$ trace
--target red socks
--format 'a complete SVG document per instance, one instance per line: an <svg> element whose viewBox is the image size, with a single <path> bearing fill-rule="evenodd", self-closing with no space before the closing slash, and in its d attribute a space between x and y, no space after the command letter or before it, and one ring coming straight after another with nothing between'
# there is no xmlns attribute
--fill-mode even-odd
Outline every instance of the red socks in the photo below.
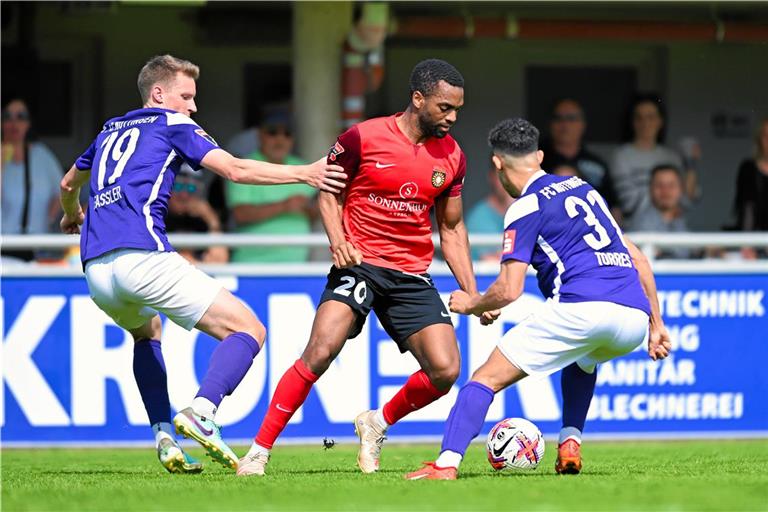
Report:
<svg viewBox="0 0 768 512"><path fill-rule="evenodd" d="M450 387L444 391L435 388L426 374L423 370L419 371L411 375L405 384L383 408L383 416L387 423L391 425L397 422L411 412L422 408L448 393Z"/></svg>
<svg viewBox="0 0 768 512"><path fill-rule="evenodd" d="M254 441L263 448L271 449L275 441L287 424L294 413L305 401L313 385L319 379L299 358L292 367L287 370L279 382L259 431Z"/></svg>

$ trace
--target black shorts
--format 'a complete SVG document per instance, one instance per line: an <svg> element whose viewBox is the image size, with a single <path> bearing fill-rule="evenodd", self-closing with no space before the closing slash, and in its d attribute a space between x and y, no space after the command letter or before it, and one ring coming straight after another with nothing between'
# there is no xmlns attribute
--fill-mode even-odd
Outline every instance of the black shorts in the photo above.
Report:
<svg viewBox="0 0 768 512"><path fill-rule="evenodd" d="M342 302L350 306L356 314L356 322L348 335L348 339L357 336L361 331L369 311L373 309L385 330L398 345L401 352L407 352L406 341L408 337L426 327L435 324L452 324L450 317L435 287L429 274L411 274L363 263L346 269L331 268L320 303L332 300Z"/></svg>

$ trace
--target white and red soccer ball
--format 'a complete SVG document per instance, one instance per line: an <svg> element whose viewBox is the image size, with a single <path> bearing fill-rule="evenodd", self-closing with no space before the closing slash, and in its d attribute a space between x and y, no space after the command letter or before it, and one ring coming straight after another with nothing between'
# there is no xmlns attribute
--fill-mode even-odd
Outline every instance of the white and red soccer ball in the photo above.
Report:
<svg viewBox="0 0 768 512"><path fill-rule="evenodd" d="M541 433L537 427L529 421L521 418L509 418L501 421L492 428L488 435L486 448L488 459L492 467L497 470L531 470L536 468L542 460L545 449L545 443Z"/></svg>

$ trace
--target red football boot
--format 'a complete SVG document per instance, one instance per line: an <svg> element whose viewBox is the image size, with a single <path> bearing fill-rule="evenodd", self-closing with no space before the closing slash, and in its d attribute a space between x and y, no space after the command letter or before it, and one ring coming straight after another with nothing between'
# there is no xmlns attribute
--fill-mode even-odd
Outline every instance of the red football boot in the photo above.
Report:
<svg viewBox="0 0 768 512"><path fill-rule="evenodd" d="M423 462L424 466L419 470L406 474L404 478L408 480L419 480L423 479L432 480L456 480L458 472L457 468L451 467L440 467L435 464L435 462Z"/></svg>
<svg viewBox="0 0 768 512"><path fill-rule="evenodd" d="M574 439L568 439L558 446L558 454L555 466L555 471L559 474L579 474L582 468L582 460L580 452L580 444Z"/></svg>

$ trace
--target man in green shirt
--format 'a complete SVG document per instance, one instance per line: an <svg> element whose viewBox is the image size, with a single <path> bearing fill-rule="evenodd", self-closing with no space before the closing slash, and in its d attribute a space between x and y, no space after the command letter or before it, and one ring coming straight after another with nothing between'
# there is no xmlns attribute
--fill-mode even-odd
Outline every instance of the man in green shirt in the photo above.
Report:
<svg viewBox="0 0 768 512"><path fill-rule="evenodd" d="M301 184L290 184L274 186L258 186L237 184L227 181L227 202L238 233L254 234L300 234L309 233L311 229L311 220L316 209L314 198L316 192L312 187ZM274 163L292 165L305 163L302 159L291 154L294 142L290 114L286 109L274 108L267 111L259 129L260 149L244 158ZM237 263L303 262L308 260L309 247L262 246L240 248L234 251L231 261Z"/></svg>

